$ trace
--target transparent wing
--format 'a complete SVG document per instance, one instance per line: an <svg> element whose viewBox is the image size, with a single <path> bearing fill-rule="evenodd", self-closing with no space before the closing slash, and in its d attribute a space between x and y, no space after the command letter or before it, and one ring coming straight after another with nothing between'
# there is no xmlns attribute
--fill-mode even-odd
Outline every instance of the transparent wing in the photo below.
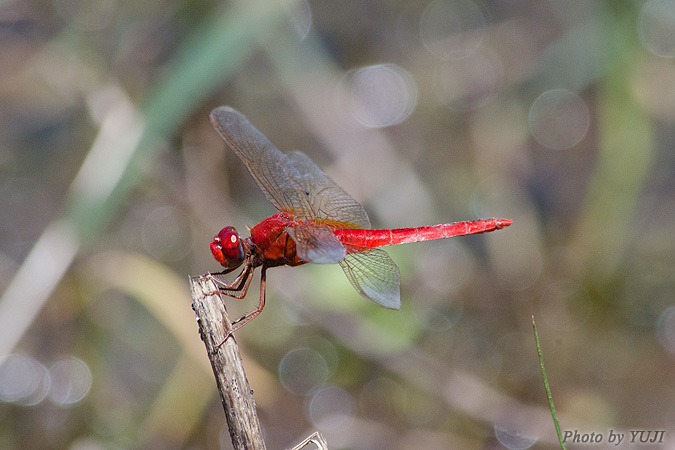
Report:
<svg viewBox="0 0 675 450"><path fill-rule="evenodd" d="M282 153L240 113L230 107L219 107L212 111L210 117L212 124L224 140L240 158L270 202L280 211L292 214L299 221L310 221L329 224L332 228L370 228L370 223L364 208L321 171L307 156L300 152L293 152L287 155Z"/></svg>
<svg viewBox="0 0 675 450"><path fill-rule="evenodd" d="M286 228L287 233L296 242L296 251L299 258L305 261L318 264L334 264L339 262L345 258L346 250L338 238L327 225L313 225L301 224Z"/></svg>
<svg viewBox="0 0 675 450"><path fill-rule="evenodd" d="M220 107L213 110L210 115L211 123L223 139L242 161L252 176L273 206L280 211L305 216L311 215L311 207L308 196L303 192L302 187L298 182L300 175L285 155L281 152L239 112L229 107Z"/></svg>
<svg viewBox="0 0 675 450"><path fill-rule="evenodd" d="M363 207L332 180L306 155L299 151L295 151L286 155L300 176L298 180L308 198L313 214L321 221L334 222L330 225L335 228L370 228L370 222L366 212Z"/></svg>
<svg viewBox="0 0 675 450"><path fill-rule="evenodd" d="M343 260L339 263L351 283L361 296L384 308L397 310L401 308L400 291L400 272L398 267L385 251L375 248L358 248L349 246L349 252Z"/></svg>

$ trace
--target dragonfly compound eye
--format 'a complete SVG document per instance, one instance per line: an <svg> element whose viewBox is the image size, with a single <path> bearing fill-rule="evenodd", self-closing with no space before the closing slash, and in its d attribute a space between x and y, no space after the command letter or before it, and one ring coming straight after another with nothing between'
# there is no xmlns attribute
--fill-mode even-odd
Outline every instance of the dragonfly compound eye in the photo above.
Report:
<svg viewBox="0 0 675 450"><path fill-rule="evenodd" d="M243 246L239 235L234 227L229 226L222 229L214 238L210 245L213 256L219 263L229 271L239 267L242 263L245 257Z"/></svg>

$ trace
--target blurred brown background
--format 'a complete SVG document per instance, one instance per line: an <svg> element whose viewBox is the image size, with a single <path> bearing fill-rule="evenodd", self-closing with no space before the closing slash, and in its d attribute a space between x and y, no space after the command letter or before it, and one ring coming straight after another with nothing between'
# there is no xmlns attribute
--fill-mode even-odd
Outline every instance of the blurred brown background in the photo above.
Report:
<svg viewBox="0 0 675 450"><path fill-rule="evenodd" d="M263 314L237 334L270 449L290 447L315 430L323 432L332 449L550 448L556 444L532 335L531 316L535 314L562 429L602 435L607 445L610 431L666 430L661 448L675 448L675 388L671 379L675 364L675 65L675 3L663 0L631 1L446 0L338 2L323 1L21 0L0 2L0 416L0 449L231 449L223 413L190 305L186 277L220 269L207 248L212 236L227 224L243 231L274 212L241 163L210 127L208 111L224 103L238 109L283 151L301 149L367 209L374 227L412 226L486 217L513 218L512 227L490 234L389 248L402 273L402 311L386 311L360 299L337 266L280 267L268 272L268 304ZM257 305L257 286L242 300L227 300L232 316Z"/></svg>

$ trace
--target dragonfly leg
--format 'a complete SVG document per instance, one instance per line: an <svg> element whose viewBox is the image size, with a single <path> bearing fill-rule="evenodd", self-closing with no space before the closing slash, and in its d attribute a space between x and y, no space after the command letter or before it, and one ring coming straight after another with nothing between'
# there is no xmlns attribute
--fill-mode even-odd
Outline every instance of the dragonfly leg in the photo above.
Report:
<svg viewBox="0 0 675 450"><path fill-rule="evenodd" d="M260 298L258 308L246 314L232 323L233 327L227 334L225 338L215 349L219 349L227 340L236 331L240 329L260 314L264 308L265 302L266 267L263 265L261 273Z"/></svg>
<svg viewBox="0 0 675 450"><path fill-rule="evenodd" d="M208 295L212 295L218 293L222 293L230 297L241 299L246 295L251 282L254 270L253 266L247 263L241 273L237 276L233 282L228 284L217 278L212 274L205 275L215 283L218 289L214 291L206 293Z"/></svg>

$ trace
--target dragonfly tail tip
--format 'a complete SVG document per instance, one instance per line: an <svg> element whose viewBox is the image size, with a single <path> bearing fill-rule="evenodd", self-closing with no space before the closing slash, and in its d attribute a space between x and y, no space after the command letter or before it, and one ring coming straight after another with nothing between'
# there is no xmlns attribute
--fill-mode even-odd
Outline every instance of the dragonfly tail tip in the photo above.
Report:
<svg viewBox="0 0 675 450"><path fill-rule="evenodd" d="M513 221L509 219L497 219L496 221L497 229L500 229L505 228L509 226L513 223Z"/></svg>

